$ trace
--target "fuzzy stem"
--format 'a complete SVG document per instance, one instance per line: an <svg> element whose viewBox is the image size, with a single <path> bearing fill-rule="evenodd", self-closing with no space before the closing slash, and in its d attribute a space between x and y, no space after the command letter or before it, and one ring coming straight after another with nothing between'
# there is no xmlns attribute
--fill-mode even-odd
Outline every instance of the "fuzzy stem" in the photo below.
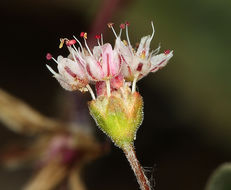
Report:
<svg viewBox="0 0 231 190"><path fill-rule="evenodd" d="M142 167L137 159L133 145L128 145L123 148L124 154L125 152L126 157L130 164L132 168L137 179L138 184L139 182L140 188L142 190L151 190L150 183L145 175Z"/></svg>

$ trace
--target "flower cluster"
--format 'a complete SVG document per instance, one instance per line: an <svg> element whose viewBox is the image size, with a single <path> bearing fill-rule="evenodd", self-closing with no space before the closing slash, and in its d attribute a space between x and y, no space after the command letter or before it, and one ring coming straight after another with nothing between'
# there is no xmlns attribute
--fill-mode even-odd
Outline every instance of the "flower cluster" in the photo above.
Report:
<svg viewBox="0 0 231 190"><path fill-rule="evenodd" d="M113 23L109 23L108 26L113 32L116 38L114 48L108 43L104 43L102 34L94 36L97 40L97 45L91 51L87 43L87 33L81 31L80 37L83 38L85 48L75 36L70 40L65 38L60 40L60 48L65 44L71 54L66 58L58 56L57 60L53 58L51 54L48 53L46 57L48 60L52 59L57 63L58 73L55 72L51 67L47 65L48 68L64 89L71 91L75 90L79 90L83 92L88 91L90 92L93 99L95 99L95 95L89 84L95 84L97 96L102 96L102 95L110 97L110 94L124 86L125 81L132 82L132 93L136 92L136 82L151 72L155 72L166 65L169 60L173 55L173 51L167 50L159 54L160 46L156 50L150 51L150 45L153 38L155 30L152 21L151 24L153 31L151 35L142 37L140 43L136 48L132 46L129 39L128 30L129 22L120 25L120 31L118 35L113 28ZM122 29L125 29L127 40L121 40ZM75 47L77 43L80 47Z"/></svg>

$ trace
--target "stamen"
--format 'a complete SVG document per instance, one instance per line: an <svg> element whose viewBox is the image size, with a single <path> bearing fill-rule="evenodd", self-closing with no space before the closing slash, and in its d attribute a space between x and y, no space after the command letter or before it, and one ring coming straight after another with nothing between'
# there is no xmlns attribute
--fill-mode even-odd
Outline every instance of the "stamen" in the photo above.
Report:
<svg viewBox="0 0 231 190"><path fill-rule="evenodd" d="M132 88L132 93L134 93L136 89L136 84L138 77L139 74L136 74L133 81Z"/></svg>
<svg viewBox="0 0 231 190"><path fill-rule="evenodd" d="M80 34L80 38L81 37L85 39L87 39L87 33L85 32L81 32Z"/></svg>
<svg viewBox="0 0 231 190"><path fill-rule="evenodd" d="M81 60L83 63L84 61L84 60L81 56L79 52L75 46L74 44L73 47L78 56ZM69 49L70 53L73 53L71 54L75 57L73 52L71 52ZM81 64L82 64L82 63L81 62Z"/></svg>
<svg viewBox="0 0 231 190"><path fill-rule="evenodd" d="M82 51L84 53L82 44L80 42L73 34L73 37L78 43L79 44Z"/></svg>
<svg viewBox="0 0 231 190"><path fill-rule="evenodd" d="M52 55L49 53L47 53L46 58L47 60L51 60L52 59Z"/></svg>
<svg viewBox="0 0 231 190"><path fill-rule="evenodd" d="M113 27L114 23L109 23L107 24L109 28L111 28L116 38L118 37Z"/></svg>
<svg viewBox="0 0 231 190"><path fill-rule="evenodd" d="M159 53L161 46L161 44L159 42L158 48L156 50L155 49L153 53L155 54Z"/></svg>
<svg viewBox="0 0 231 190"><path fill-rule="evenodd" d="M69 46L74 45L76 42L76 40L72 39L73 40L68 40L66 41L66 45Z"/></svg>
<svg viewBox="0 0 231 190"><path fill-rule="evenodd" d="M93 100L95 100L95 98L96 100L95 95L91 87L87 84L86 87L87 88L91 95Z"/></svg>
<svg viewBox="0 0 231 190"><path fill-rule="evenodd" d="M132 48L129 37L128 33L128 29L129 23L127 22L125 22L126 28L126 35L129 47ZM131 51L132 53L133 55L133 51Z"/></svg>
<svg viewBox="0 0 231 190"><path fill-rule="evenodd" d="M81 32L80 36L84 38L85 45L90 55L93 56L93 54L91 52L89 47L88 46L86 41L87 37L87 33L85 32L86 33L82 32Z"/></svg>
<svg viewBox="0 0 231 190"><path fill-rule="evenodd" d="M97 39L97 42L100 47L101 47L101 45L99 39Z"/></svg>
<svg viewBox="0 0 231 190"><path fill-rule="evenodd" d="M125 29L125 24L123 22L121 25L120 23L120 28L123 29Z"/></svg>
<svg viewBox="0 0 231 190"><path fill-rule="evenodd" d="M93 56L93 55L90 50L88 46L85 38L84 39L85 45L90 55Z"/></svg>
<svg viewBox="0 0 231 190"><path fill-rule="evenodd" d="M52 57L52 60L56 62L58 64L59 64L57 60Z"/></svg>
<svg viewBox="0 0 231 190"><path fill-rule="evenodd" d="M168 50L165 50L164 53L166 55L168 55L170 52L169 48Z"/></svg>
<svg viewBox="0 0 231 190"><path fill-rule="evenodd" d="M110 80L106 80L106 84L107 92L107 96L110 97L111 95L110 82Z"/></svg>
<svg viewBox="0 0 231 190"><path fill-rule="evenodd" d="M146 54L145 50L143 50L140 56L141 59L145 59L145 54Z"/></svg>
<svg viewBox="0 0 231 190"><path fill-rule="evenodd" d="M74 60L78 64L80 63L77 61L73 51L71 52ZM80 62L81 63L81 62ZM81 65L82 65L82 64Z"/></svg>
<svg viewBox="0 0 231 190"><path fill-rule="evenodd" d="M102 37L99 35L95 35L96 40L97 39L100 39Z"/></svg>
<svg viewBox="0 0 231 190"><path fill-rule="evenodd" d="M99 39L102 37L99 35L95 35L95 37L97 40L98 45L101 46Z"/></svg>
<svg viewBox="0 0 231 190"><path fill-rule="evenodd" d="M127 46L128 44L126 40L123 40L124 45Z"/></svg>
<svg viewBox="0 0 231 190"><path fill-rule="evenodd" d="M125 24L121 23L123 24L120 24L120 30L119 37L121 37L122 31L124 28L125 30Z"/></svg>
<svg viewBox="0 0 231 190"><path fill-rule="evenodd" d="M101 44L103 47L103 34L101 32Z"/></svg>
<svg viewBox="0 0 231 190"><path fill-rule="evenodd" d="M47 60L51 60L51 59L57 63L58 64L59 64L57 60L53 58L51 54L49 53L47 53L46 58Z"/></svg>
<svg viewBox="0 0 231 190"><path fill-rule="evenodd" d="M59 74L55 72L50 66L46 64L46 66L51 73L55 76L57 76Z"/></svg>
<svg viewBox="0 0 231 190"><path fill-rule="evenodd" d="M60 38L60 43L59 48L61 49L63 47L65 40L66 39Z"/></svg>
<svg viewBox="0 0 231 190"><path fill-rule="evenodd" d="M80 35L80 37L84 37L85 32L81 32Z"/></svg>
<svg viewBox="0 0 231 190"><path fill-rule="evenodd" d="M155 30L154 25L152 20L151 22L151 26L153 31L151 37L150 38L150 42L154 36L155 32Z"/></svg>

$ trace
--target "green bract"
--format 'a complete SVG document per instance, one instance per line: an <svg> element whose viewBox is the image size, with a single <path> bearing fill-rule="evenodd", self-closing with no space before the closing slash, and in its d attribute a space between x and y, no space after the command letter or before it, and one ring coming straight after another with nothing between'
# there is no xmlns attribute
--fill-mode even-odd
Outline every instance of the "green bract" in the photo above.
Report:
<svg viewBox="0 0 231 190"><path fill-rule="evenodd" d="M107 134L118 147L123 148L128 145L132 145L136 136L136 132L142 122L143 118L143 103L142 98L140 94L136 92L132 94L132 93L127 91L127 92L123 94L117 93L113 93L110 97L104 96L99 97L95 100L90 101L89 104L90 113L95 120L101 130Z"/></svg>

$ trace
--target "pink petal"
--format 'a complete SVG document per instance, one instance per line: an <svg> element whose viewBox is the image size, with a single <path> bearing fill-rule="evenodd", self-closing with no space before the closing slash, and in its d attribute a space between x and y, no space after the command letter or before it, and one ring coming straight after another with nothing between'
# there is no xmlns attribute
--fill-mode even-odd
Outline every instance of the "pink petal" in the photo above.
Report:
<svg viewBox="0 0 231 190"><path fill-rule="evenodd" d="M143 52L145 53L145 57L147 57L149 53L150 45L151 41L151 37L149 35L147 36L142 37L138 48L136 54L138 56L140 56Z"/></svg>
<svg viewBox="0 0 231 190"><path fill-rule="evenodd" d="M89 56L87 57L86 58L86 70L88 75L91 80L95 81L99 81L103 80L104 76L104 74L100 64L98 61L96 61L94 57Z"/></svg>
<svg viewBox="0 0 231 190"><path fill-rule="evenodd" d="M112 72L114 72L111 70L113 70L115 66L113 60L113 52L112 48L110 44L104 44L106 45L102 46L102 68L104 72L105 76L106 77L110 77Z"/></svg>

